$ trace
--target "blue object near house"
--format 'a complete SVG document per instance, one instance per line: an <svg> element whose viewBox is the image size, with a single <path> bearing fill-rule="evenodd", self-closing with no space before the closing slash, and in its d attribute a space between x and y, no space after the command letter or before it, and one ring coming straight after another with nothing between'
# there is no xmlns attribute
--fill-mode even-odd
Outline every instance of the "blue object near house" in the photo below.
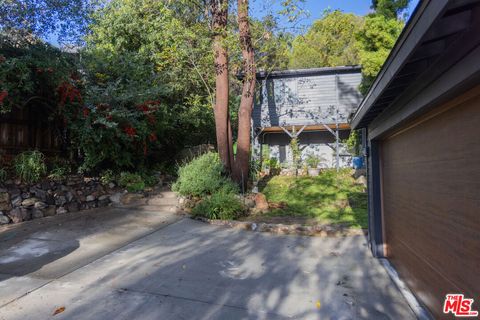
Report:
<svg viewBox="0 0 480 320"><path fill-rule="evenodd" d="M353 168L356 169L362 169L364 166L364 158L359 156L360 157L353 157L352 162Z"/></svg>

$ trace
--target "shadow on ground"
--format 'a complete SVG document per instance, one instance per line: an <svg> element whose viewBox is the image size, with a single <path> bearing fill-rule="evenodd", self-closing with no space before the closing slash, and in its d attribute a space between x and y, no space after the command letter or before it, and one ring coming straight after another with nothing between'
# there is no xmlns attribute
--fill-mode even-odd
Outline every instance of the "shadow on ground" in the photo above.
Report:
<svg viewBox="0 0 480 320"><path fill-rule="evenodd" d="M60 319L289 319L414 319L404 300L379 263L369 254L364 237L320 238L285 236L254 233L217 227L190 220L184 219L149 235L52 282L40 289L0 309L0 318L23 319L48 318L57 307L64 306L66 311L54 317Z"/></svg>

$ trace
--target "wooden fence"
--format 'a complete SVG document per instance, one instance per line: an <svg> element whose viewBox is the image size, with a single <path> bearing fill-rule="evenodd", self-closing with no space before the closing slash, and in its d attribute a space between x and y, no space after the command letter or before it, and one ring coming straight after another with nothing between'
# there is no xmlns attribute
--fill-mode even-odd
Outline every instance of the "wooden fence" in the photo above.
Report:
<svg viewBox="0 0 480 320"><path fill-rule="evenodd" d="M49 120L49 112L42 107L30 106L21 109L17 108L6 114L0 115L0 160L3 162L8 162L17 154L24 151L37 149L48 156L56 155L60 152L62 143L61 135L57 129L58 127L55 122Z"/></svg>

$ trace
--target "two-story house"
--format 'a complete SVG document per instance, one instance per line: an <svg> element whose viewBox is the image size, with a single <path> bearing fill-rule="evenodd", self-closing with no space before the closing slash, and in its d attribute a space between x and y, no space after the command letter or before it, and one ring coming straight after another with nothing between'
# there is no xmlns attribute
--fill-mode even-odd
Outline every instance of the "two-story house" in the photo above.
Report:
<svg viewBox="0 0 480 320"><path fill-rule="evenodd" d="M292 156L289 145L292 135L298 135L299 143L303 160L309 155L314 155L320 159L322 167L348 166L351 162L351 155L346 151L342 141L348 137L350 132L349 118L357 109L363 97L358 90L361 80L361 68L357 66L342 66L299 70L276 71L269 73L261 72L256 76L259 83L252 116L254 156L258 159L267 147L269 156L277 159L282 163L291 162Z"/></svg>

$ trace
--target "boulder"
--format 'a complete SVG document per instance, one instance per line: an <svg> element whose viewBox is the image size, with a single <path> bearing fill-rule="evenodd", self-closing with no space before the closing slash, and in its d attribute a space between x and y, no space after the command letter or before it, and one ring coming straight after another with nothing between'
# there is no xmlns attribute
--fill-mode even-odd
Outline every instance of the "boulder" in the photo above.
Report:
<svg viewBox="0 0 480 320"><path fill-rule="evenodd" d="M257 193L255 196L255 209L258 211L265 212L263 211L268 211L269 207L269 205L268 203L265 195L261 193Z"/></svg>
<svg viewBox="0 0 480 320"><path fill-rule="evenodd" d="M34 206L37 209L42 209L40 210L47 208L45 207L49 207L48 206L45 202L39 201L35 203Z"/></svg>
<svg viewBox="0 0 480 320"><path fill-rule="evenodd" d="M33 197L32 198L28 198L22 201L21 205L25 207L29 207L34 206L36 202L40 202L40 199Z"/></svg>
<svg viewBox="0 0 480 320"><path fill-rule="evenodd" d="M10 198L10 197L9 193L5 192L1 192L3 193L0 193L0 210L3 211L7 211L11 209Z"/></svg>
<svg viewBox="0 0 480 320"><path fill-rule="evenodd" d="M64 214L68 212L66 208L62 207L60 207L56 209L56 214Z"/></svg>
<svg viewBox="0 0 480 320"><path fill-rule="evenodd" d="M6 224L10 223L10 218L7 216L2 213L4 212L0 212L0 225Z"/></svg>
<svg viewBox="0 0 480 320"><path fill-rule="evenodd" d="M57 206L63 206L66 202L67 204L67 200L65 196L64 195L56 194L54 196L54 201Z"/></svg>
<svg viewBox="0 0 480 320"><path fill-rule="evenodd" d="M22 202L23 201L21 196L19 195L17 195L17 196L13 198L11 202L13 207L16 207L21 206Z"/></svg>
<svg viewBox="0 0 480 320"><path fill-rule="evenodd" d="M255 207L256 205L255 199L254 197L246 196L243 200L243 201L245 205L245 207L250 208L250 209Z"/></svg>
<svg viewBox="0 0 480 320"><path fill-rule="evenodd" d="M33 208L31 212L32 216L32 220L33 219L43 218L44 217L44 213L41 209Z"/></svg>
<svg viewBox="0 0 480 320"><path fill-rule="evenodd" d="M19 207L12 210L8 213L8 215L12 220L15 223L19 223L25 221L31 220L31 211L24 208Z"/></svg>
<svg viewBox="0 0 480 320"><path fill-rule="evenodd" d="M36 197L43 201L46 201L47 193L46 191L39 188L32 187L31 189L30 187L30 193L34 194L35 196Z"/></svg>
<svg viewBox="0 0 480 320"><path fill-rule="evenodd" d="M86 201L89 202L93 201L97 198L92 194L90 196L89 194L86 198Z"/></svg>
<svg viewBox="0 0 480 320"><path fill-rule="evenodd" d="M79 206L78 202L74 202L76 201L72 202L71 202L66 205L68 206L66 206L69 212L76 212L80 210L80 206Z"/></svg>
<svg viewBox="0 0 480 320"><path fill-rule="evenodd" d="M118 192L109 196L110 201L115 204L119 204L121 203L121 199L123 194L122 192Z"/></svg>
<svg viewBox="0 0 480 320"><path fill-rule="evenodd" d="M56 207L53 205L52 205L48 206L48 207L44 209L43 213L45 217L49 216L53 216L56 215Z"/></svg>
<svg viewBox="0 0 480 320"><path fill-rule="evenodd" d="M74 196L72 193L73 192L68 191L65 196L66 196L67 202L71 202L73 200Z"/></svg>

